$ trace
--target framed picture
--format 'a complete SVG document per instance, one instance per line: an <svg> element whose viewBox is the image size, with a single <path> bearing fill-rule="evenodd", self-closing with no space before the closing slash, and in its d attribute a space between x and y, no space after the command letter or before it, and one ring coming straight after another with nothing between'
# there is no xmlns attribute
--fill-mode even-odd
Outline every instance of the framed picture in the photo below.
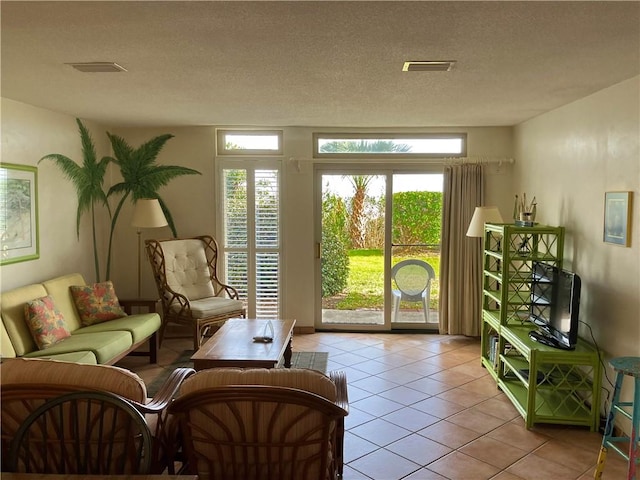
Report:
<svg viewBox="0 0 640 480"><path fill-rule="evenodd" d="M0 163L0 266L39 258L38 216L37 187L37 167L5 163Z"/></svg>
<svg viewBox="0 0 640 480"><path fill-rule="evenodd" d="M632 203L632 192L629 191L625 192L605 192L605 198L604 221L604 234L603 238L604 242L629 247L631 244L631 225Z"/></svg>

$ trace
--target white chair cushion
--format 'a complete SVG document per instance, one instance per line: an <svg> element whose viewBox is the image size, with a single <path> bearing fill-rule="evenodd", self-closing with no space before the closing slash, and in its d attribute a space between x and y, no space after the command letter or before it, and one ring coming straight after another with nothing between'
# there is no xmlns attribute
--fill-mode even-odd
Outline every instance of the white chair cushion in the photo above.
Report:
<svg viewBox="0 0 640 480"><path fill-rule="evenodd" d="M193 318L201 319L241 310L243 309L243 305L242 301L235 300L221 297L210 297L197 300L190 301L190 305Z"/></svg>
<svg viewBox="0 0 640 480"><path fill-rule="evenodd" d="M203 243L200 239L166 240L161 243L165 261L167 284L176 292L186 296L191 301L216 295L209 276L209 269Z"/></svg>

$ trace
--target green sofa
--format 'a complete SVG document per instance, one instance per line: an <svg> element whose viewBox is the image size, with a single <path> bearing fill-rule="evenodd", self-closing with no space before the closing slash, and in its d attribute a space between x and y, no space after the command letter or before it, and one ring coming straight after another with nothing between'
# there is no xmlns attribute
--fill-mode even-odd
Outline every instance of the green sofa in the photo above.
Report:
<svg viewBox="0 0 640 480"><path fill-rule="evenodd" d="M150 357L151 364L157 362L157 342L156 333L162 324L158 313L140 313L88 326L82 326L79 315L70 292L70 285L87 285L81 274L75 273L48 280L42 283L24 286L0 294L0 314L2 319L0 333L0 357L5 358L19 357L30 358L44 358L88 364L104 364L111 365L149 341L149 352L134 352ZM39 350L34 341L24 318L24 306L26 302L45 296L52 296L56 307L63 315L71 336L43 350ZM128 302L120 300L122 306L129 314L136 301Z"/></svg>

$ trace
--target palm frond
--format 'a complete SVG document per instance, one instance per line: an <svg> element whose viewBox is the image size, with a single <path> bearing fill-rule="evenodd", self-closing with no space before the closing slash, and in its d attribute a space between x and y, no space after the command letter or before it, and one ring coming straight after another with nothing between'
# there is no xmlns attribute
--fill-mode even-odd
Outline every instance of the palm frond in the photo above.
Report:
<svg viewBox="0 0 640 480"><path fill-rule="evenodd" d="M141 182L146 188L146 190L151 190L155 193L159 188L168 184L172 180L177 177L187 175L202 175L199 171L185 167L173 166L165 166L159 165L145 175Z"/></svg>
<svg viewBox="0 0 640 480"><path fill-rule="evenodd" d="M123 193L127 193L129 191L129 187L127 183L123 182L114 185L109 188L107 195L107 197L109 197L115 194Z"/></svg>
<svg viewBox="0 0 640 480"><path fill-rule="evenodd" d="M96 163L96 153L94 144L92 138L90 134L86 128L80 120L76 118L76 121L78 125L81 139L83 154L83 162L85 166Z"/></svg>
<svg viewBox="0 0 640 480"><path fill-rule="evenodd" d="M135 152L134 156L138 159L141 166L151 164L153 163L168 140L174 137L172 134L165 134L156 137L142 144Z"/></svg>
<svg viewBox="0 0 640 480"><path fill-rule="evenodd" d="M61 169L63 173L68 179L72 180L79 175L80 167L72 160L66 156L59 154L50 154L42 157L38 162L39 163L45 160L53 160L57 166Z"/></svg>
<svg viewBox="0 0 640 480"><path fill-rule="evenodd" d="M130 158L133 154L133 149L122 137L106 132L109 139L114 153L114 157L113 161L119 165L121 161Z"/></svg>

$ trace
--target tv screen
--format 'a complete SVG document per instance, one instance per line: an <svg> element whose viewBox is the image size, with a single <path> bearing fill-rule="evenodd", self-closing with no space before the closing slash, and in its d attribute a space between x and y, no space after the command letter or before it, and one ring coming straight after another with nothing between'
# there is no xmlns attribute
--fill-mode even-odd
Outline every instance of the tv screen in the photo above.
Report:
<svg viewBox="0 0 640 480"><path fill-rule="evenodd" d="M538 328L538 332L532 332L531 337L535 340L557 348L573 349L577 342L579 306L581 283L580 277L576 274L541 262L534 262L532 270L531 305L531 320Z"/></svg>

